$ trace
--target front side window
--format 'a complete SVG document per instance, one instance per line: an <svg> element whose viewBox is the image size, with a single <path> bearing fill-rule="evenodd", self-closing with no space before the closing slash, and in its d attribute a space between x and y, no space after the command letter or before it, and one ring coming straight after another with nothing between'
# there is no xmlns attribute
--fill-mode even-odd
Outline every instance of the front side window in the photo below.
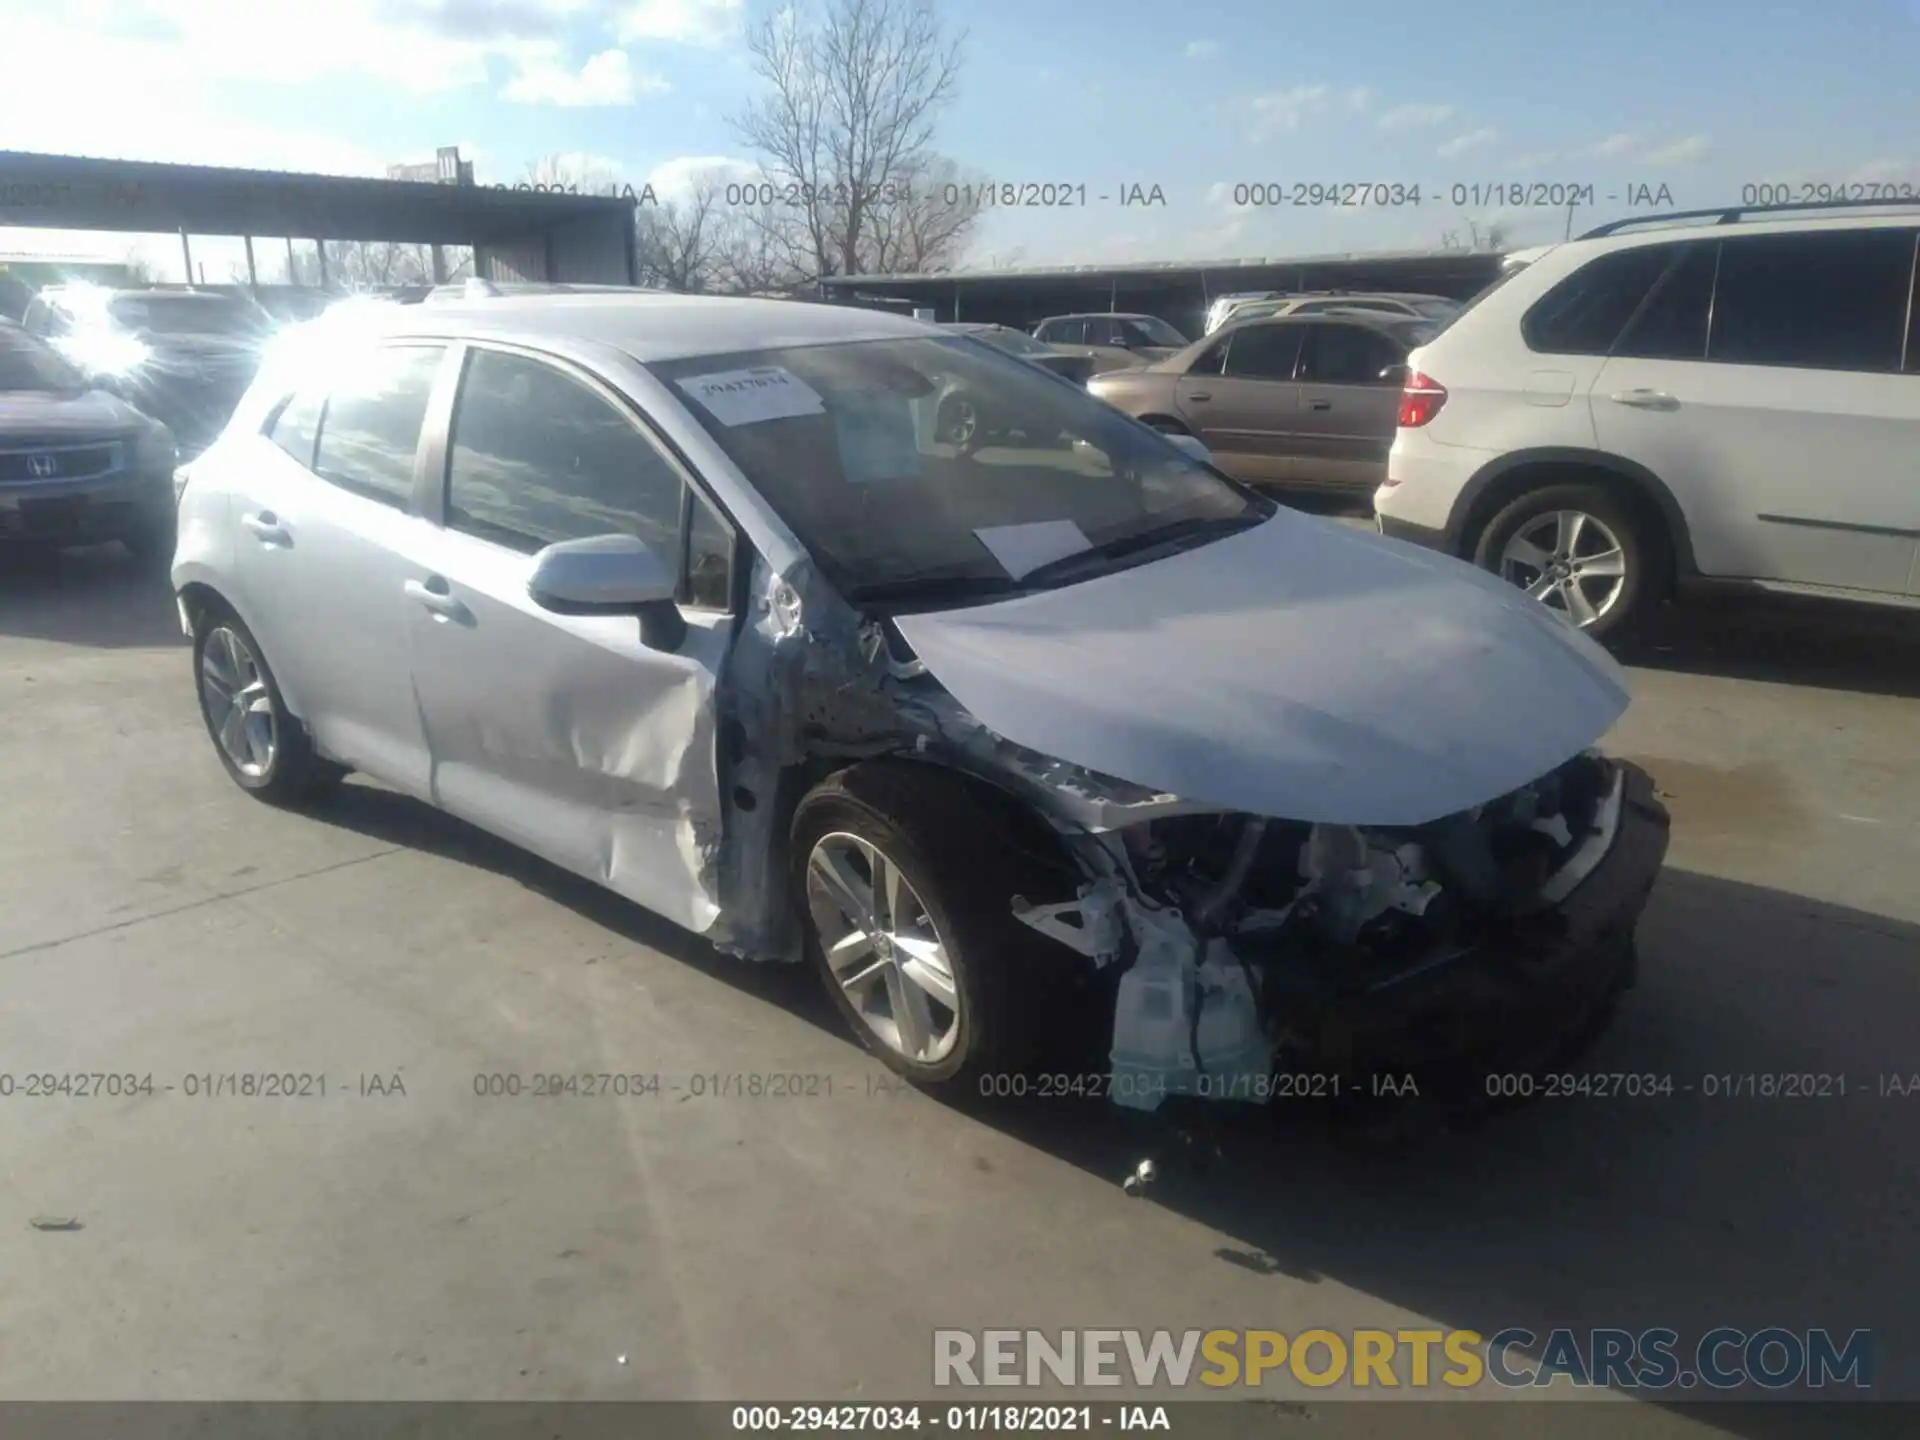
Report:
<svg viewBox="0 0 1920 1440"><path fill-rule="evenodd" d="M1086 320L1063 320L1045 322L1037 337L1051 344L1086 344Z"/></svg>
<svg viewBox="0 0 1920 1440"><path fill-rule="evenodd" d="M1085 391L1055 383L1025 362L961 340L912 337L764 350L660 362L649 367L715 440L848 601L875 606L938 604L1069 582L1131 563L1123 557L1166 544L1198 543L1272 513L1272 503L1249 494Z"/></svg>
<svg viewBox="0 0 1920 1440"><path fill-rule="evenodd" d="M1729 238L1722 242L1708 355L1715 362L1888 373L1900 371L1914 261L1915 233L1909 230L1870 230Z"/></svg>
<svg viewBox="0 0 1920 1440"><path fill-rule="evenodd" d="M438 346L395 346L376 348L356 367L341 366L323 409L313 470L322 478L346 490L404 510L411 500L415 462L424 419L445 348Z"/></svg>
<svg viewBox="0 0 1920 1440"><path fill-rule="evenodd" d="M1404 362L1406 351L1382 334L1358 325L1317 323L1310 326L1301 366L1302 379L1325 384L1360 385L1398 383L1398 376L1390 380L1381 373Z"/></svg>
<svg viewBox="0 0 1920 1440"><path fill-rule="evenodd" d="M1284 381L1293 379L1306 326L1290 324L1254 324L1233 330L1227 353L1224 374L1230 377L1253 380Z"/></svg>
<svg viewBox="0 0 1920 1440"><path fill-rule="evenodd" d="M1553 287L1525 313L1520 327L1527 346L1538 353L1604 356L1610 352L1630 318L1642 304L1675 255L1673 244L1658 244L1611 252L1592 260Z"/></svg>
<svg viewBox="0 0 1920 1440"><path fill-rule="evenodd" d="M468 362L451 424L446 525L529 555L552 543L622 532L643 540L670 569L677 570L683 483L679 473L621 410L587 383L543 361L501 351L477 349Z"/></svg>

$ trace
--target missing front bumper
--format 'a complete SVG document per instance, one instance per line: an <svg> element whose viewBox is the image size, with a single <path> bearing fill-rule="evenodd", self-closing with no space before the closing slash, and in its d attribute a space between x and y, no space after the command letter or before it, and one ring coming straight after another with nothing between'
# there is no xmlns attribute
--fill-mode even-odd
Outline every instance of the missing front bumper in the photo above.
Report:
<svg viewBox="0 0 1920 1440"><path fill-rule="evenodd" d="M1202 1025L1193 1026L1195 1064L1143 1065L1140 1046L1127 1038L1182 995L1128 998L1124 979L1115 1037L1113 1099L1133 1109L1152 1110L1174 1095L1262 1102L1270 1099L1385 1096L1470 1100L1488 1093L1489 1076L1538 1069L1594 1033L1613 1001L1635 978L1634 932L1666 857L1670 822L1645 771L1621 762L1589 848L1574 857L1544 893L1552 905L1394 975L1364 984L1341 984L1294 972L1281 956L1262 956L1268 1012L1280 1016L1282 1031L1269 1063L1237 1057L1227 1074L1199 1060ZM1237 958L1216 940L1208 963Z"/></svg>

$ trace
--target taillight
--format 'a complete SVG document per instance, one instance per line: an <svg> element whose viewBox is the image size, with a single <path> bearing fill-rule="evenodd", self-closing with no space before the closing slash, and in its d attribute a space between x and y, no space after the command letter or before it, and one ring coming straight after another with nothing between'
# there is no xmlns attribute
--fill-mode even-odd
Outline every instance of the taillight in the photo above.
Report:
<svg viewBox="0 0 1920 1440"><path fill-rule="evenodd" d="M1415 428L1426 425L1438 414L1447 397L1447 390L1435 380L1418 371L1410 371L1404 383L1397 422L1400 427Z"/></svg>

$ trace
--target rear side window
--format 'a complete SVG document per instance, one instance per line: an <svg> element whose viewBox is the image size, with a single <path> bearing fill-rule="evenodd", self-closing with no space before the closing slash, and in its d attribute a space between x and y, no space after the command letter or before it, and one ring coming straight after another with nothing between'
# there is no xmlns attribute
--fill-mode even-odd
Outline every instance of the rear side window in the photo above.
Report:
<svg viewBox="0 0 1920 1440"><path fill-rule="evenodd" d="M1297 325L1256 325L1233 331L1230 338L1224 372L1229 377L1271 381L1292 380L1305 327Z"/></svg>
<svg viewBox="0 0 1920 1440"><path fill-rule="evenodd" d="M1561 281L1528 310L1522 321L1522 336L1530 349L1545 354L1607 355L1673 257L1675 247L1667 243L1618 251L1600 256Z"/></svg>
<svg viewBox="0 0 1920 1440"><path fill-rule="evenodd" d="M1087 325L1085 320L1059 320L1048 323L1042 327L1039 338L1051 343L1070 344L1086 344Z"/></svg>
<svg viewBox="0 0 1920 1440"><path fill-rule="evenodd" d="M1901 367L1914 260L1914 231L1882 230L1730 238L1722 242L1708 355L1715 362L1896 373Z"/></svg>
<svg viewBox="0 0 1920 1440"><path fill-rule="evenodd" d="M304 467L313 468L321 416L325 401L324 393L316 391L299 392L281 408L270 429L269 436L274 443Z"/></svg>
<svg viewBox="0 0 1920 1440"><path fill-rule="evenodd" d="M1328 384L1400 384L1397 374L1389 381L1382 378L1382 371L1404 363L1406 351L1382 334L1357 325L1317 323L1309 327L1300 369L1301 379Z"/></svg>
<svg viewBox="0 0 1920 1440"><path fill-rule="evenodd" d="M1678 262L1661 278L1614 348L1614 355L1651 359L1702 360L1706 357L1708 322L1712 307L1718 243L1700 242L1684 246Z"/></svg>
<svg viewBox="0 0 1920 1440"><path fill-rule="evenodd" d="M552 543L620 532L642 539L669 569L677 569L683 488L681 476L627 416L586 384L542 361L485 349L474 351L465 374L451 429L447 525L529 555Z"/></svg>
<svg viewBox="0 0 1920 1440"><path fill-rule="evenodd" d="M444 350L442 346L406 346L375 349L367 358L365 364L330 391L322 416L314 469L323 479L352 492L405 510L412 496L415 459L427 409Z"/></svg>

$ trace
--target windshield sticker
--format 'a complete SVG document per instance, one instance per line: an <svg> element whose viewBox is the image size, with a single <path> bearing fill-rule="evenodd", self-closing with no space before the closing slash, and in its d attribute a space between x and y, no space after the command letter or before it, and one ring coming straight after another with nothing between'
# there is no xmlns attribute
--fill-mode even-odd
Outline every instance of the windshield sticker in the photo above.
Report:
<svg viewBox="0 0 1920 1440"><path fill-rule="evenodd" d="M793 374L775 365L686 377L677 381L678 386L724 424L731 428L770 420L824 414L822 397Z"/></svg>
<svg viewBox="0 0 1920 1440"><path fill-rule="evenodd" d="M1019 579L1044 565L1091 548L1091 542L1073 521L1055 520L1023 524L976 528L973 533L1013 579Z"/></svg>
<svg viewBox="0 0 1920 1440"><path fill-rule="evenodd" d="M912 404L906 397L887 391L856 391L835 393L832 409L842 472L847 482L855 484L919 479L922 465Z"/></svg>

